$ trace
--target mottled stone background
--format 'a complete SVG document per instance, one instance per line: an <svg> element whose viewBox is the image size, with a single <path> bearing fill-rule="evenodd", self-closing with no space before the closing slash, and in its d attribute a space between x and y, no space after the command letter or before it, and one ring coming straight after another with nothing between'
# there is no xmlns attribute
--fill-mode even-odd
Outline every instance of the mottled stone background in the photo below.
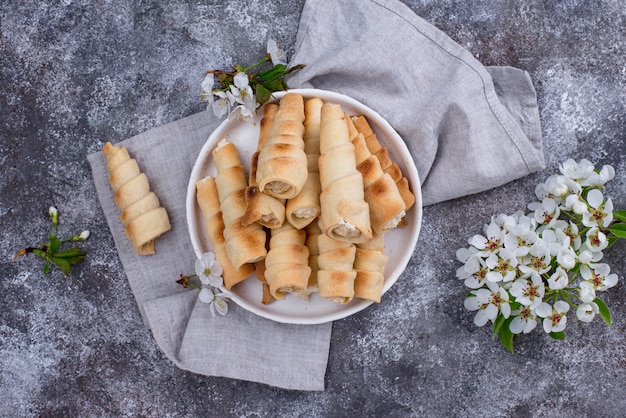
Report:
<svg viewBox="0 0 626 418"><path fill-rule="evenodd" d="M538 92L547 170L491 191L425 208L423 229L410 266L381 304L334 324L325 391L312 393L282 390L254 383L195 375L176 368L161 354L148 330L144 328L97 199L86 155L99 150L106 140L115 142L204 109L197 96L204 70L251 62L264 54L266 39L273 38L292 51L303 0L262 2L246 1L41 1L3 0L0 4L0 231L0 416L530 416L621 416L626 408L626 326L624 242L617 245L604 257L623 280L604 297L613 312L613 327L596 320L590 326L571 320L566 341L554 341L540 330L518 339L514 356L492 339L489 328L477 328L462 304L466 289L455 278L455 252L495 214L516 212L533 199L534 186L555 172L565 158L586 158L598 165L612 164L618 173L607 189L617 206L626 209L626 9L622 0L591 1L479 0L404 1L416 12L472 52L484 65L510 65L529 71ZM88 228L93 234L83 245L90 253L68 279L57 270L43 276L39 258L27 257L11 261L16 251L44 239L50 228L46 210L53 204L61 211L60 232L69 235Z"/></svg>

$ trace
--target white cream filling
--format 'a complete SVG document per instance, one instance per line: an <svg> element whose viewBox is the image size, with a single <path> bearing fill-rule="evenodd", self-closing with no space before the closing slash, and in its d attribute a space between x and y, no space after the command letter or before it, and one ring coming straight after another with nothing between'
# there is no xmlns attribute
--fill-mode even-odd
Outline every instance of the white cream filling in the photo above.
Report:
<svg viewBox="0 0 626 418"><path fill-rule="evenodd" d="M318 209L313 207L307 207L303 208L297 209L292 213L294 217L302 219L308 219L314 217L318 215Z"/></svg>
<svg viewBox="0 0 626 418"><path fill-rule="evenodd" d="M285 192L291 188L292 187L288 184L284 182L278 181L271 181L266 184L265 188L269 191L276 194L280 194Z"/></svg>
<svg viewBox="0 0 626 418"><path fill-rule="evenodd" d="M352 224L342 219L338 221L338 225L332 230L336 235L348 238L352 238L360 236L360 231Z"/></svg>
<svg viewBox="0 0 626 418"><path fill-rule="evenodd" d="M396 228L400 222L404 217L407 214L404 210L399 213L386 224L383 229L385 231Z"/></svg>

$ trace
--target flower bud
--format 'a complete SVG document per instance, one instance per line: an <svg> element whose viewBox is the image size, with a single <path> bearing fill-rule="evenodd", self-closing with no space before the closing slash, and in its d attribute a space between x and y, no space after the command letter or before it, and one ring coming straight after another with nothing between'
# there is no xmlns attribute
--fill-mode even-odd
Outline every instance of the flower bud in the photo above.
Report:
<svg viewBox="0 0 626 418"><path fill-rule="evenodd" d="M78 237L80 241L81 240L86 240L90 235L90 231L86 230L85 230L81 232Z"/></svg>
<svg viewBox="0 0 626 418"><path fill-rule="evenodd" d="M50 206L48 212L51 218L53 225L55 225L56 226L58 222L58 213L57 209L53 206Z"/></svg>

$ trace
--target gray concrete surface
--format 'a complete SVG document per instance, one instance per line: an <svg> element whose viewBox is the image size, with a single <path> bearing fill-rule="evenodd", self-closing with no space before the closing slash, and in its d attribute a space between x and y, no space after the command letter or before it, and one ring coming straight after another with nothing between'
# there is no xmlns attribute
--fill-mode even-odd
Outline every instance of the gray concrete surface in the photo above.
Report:
<svg viewBox="0 0 626 418"><path fill-rule="evenodd" d="M334 324L325 392L310 393L282 390L258 384L196 375L178 369L163 357L142 322L97 200L86 155L99 150L105 140L115 142L204 109L197 96L203 70L249 62L264 53L266 38L273 38L292 50L303 1L126 2L121 0L37 2L5 0L0 5L0 231L0 416L304 416L550 416L622 416L626 407L626 365L625 244L619 243L605 257L622 281L606 296L615 321L611 328L598 321L587 325L571 320L566 341L555 341L538 331L519 339L515 356L492 339L489 328L477 328L463 305L465 289L455 278L455 251L494 214L515 212L532 199L535 185L557 171L558 164L567 158L587 158L599 165L612 164L618 173L607 189L617 206L626 209L626 10L623 1L405 1L412 9L472 52L484 65L510 65L529 71L538 91L547 170L493 190L426 208L421 236L409 267L381 304ZM54 204L61 213L60 231L69 234L88 228L93 236L83 245L90 253L68 279L57 271L44 277L39 258L11 259L18 250L42 240L49 230L47 207Z"/></svg>

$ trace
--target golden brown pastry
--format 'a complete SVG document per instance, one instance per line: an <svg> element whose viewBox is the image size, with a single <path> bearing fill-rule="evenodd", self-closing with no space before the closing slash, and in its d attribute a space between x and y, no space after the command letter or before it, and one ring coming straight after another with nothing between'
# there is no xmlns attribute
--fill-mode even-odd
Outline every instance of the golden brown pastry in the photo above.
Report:
<svg viewBox="0 0 626 418"><path fill-rule="evenodd" d="M306 237L305 244L309 250L309 255L308 264L311 269L311 272L307 286L304 291L296 293L296 296L304 300L308 300L311 294L318 292L318 288L317 277L319 268L318 263L319 250L318 243L318 236L323 233L319 227L319 222L316 220L305 227Z"/></svg>
<svg viewBox="0 0 626 418"><path fill-rule="evenodd" d="M351 243L364 242L372 238L370 219L369 206L364 199L363 177L356 167L354 146L349 140L348 124L344 113L339 104L324 103L321 110L320 135L320 150L319 165L321 189L320 199L321 209L322 231L334 239Z"/></svg>
<svg viewBox="0 0 626 418"><path fill-rule="evenodd" d="M285 220L285 199L278 199L263 192L258 188L257 178L258 160L261 150L266 144L269 139L271 126L278 110L278 104L266 104L264 107L264 115L261 120L259 138L256 152L251 157L250 169L248 186L245 191L246 209L242 219L242 224L246 226L256 222L270 229L280 227Z"/></svg>
<svg viewBox="0 0 626 418"><path fill-rule="evenodd" d="M390 159L387 148L382 146L378 140L369 123L365 117L360 115L350 117L353 123L358 132L362 134L365 140L370 153L374 155L379 159L380 165L384 172L389 174L393 178L404 201L406 206L405 211L411 208L415 202L415 196L410 190L408 180L403 175L398 165Z"/></svg>
<svg viewBox="0 0 626 418"><path fill-rule="evenodd" d="M286 210L286 215L287 219L292 225L298 229L302 229L313 222L319 215L321 211L320 200L321 187L319 173L318 163L320 151L319 150L319 140L321 109L323 102L320 98L313 98L306 101L304 105L305 113L304 128L304 150L307 157L308 165L308 177L300 193L295 197L287 201Z"/></svg>
<svg viewBox="0 0 626 418"><path fill-rule="evenodd" d="M290 224L286 222L279 228L271 230L271 236L269 244L269 250L265 259L265 279L269 285L269 289L272 296L277 299L284 299L287 293L296 293L304 291L307 287L311 270L308 264L309 260L309 251L305 243L307 233L303 230L297 230Z"/></svg>
<svg viewBox="0 0 626 418"><path fill-rule="evenodd" d="M124 226L125 233L138 255L149 255L155 253L154 241L160 236L171 228L168 215L165 209L160 206L159 198L150 190L147 176L141 172L135 159L131 158L126 148L115 146L108 142L103 146L102 151L107 162L107 169L109 173L109 181L114 193L114 201L121 212L120 219Z"/></svg>
<svg viewBox="0 0 626 418"><path fill-rule="evenodd" d="M266 145L260 150L256 176L258 186L261 191L277 198L290 199L298 195L304 186L308 175L307 160L304 150L303 134L304 130L304 104L302 95L294 93L287 93L280 101L279 107L270 129L270 137Z"/></svg>
<svg viewBox="0 0 626 418"><path fill-rule="evenodd" d="M224 225L224 237L226 241L226 250L229 258L236 269L247 263L254 263L265 257L267 253L266 246L266 233L262 226L256 223L245 226L242 225L242 218L246 210L245 193L247 186L247 179L237 150L234 144L221 140L212 152L213 160L217 173L215 178Z"/></svg>
<svg viewBox="0 0 626 418"><path fill-rule="evenodd" d="M380 303L384 282L384 272L388 257L383 253L384 241L384 234L375 234L373 238L367 243L357 245L355 256L354 267L356 274L354 285L355 297L370 300Z"/></svg>
<svg viewBox="0 0 626 418"><path fill-rule="evenodd" d="M245 264L235 269L227 254L226 247L226 241L223 234L225 229L221 211L217 188L214 177L206 177L196 182L196 199L204 219L205 231L213 249L217 261L221 266L223 271L222 275L225 288L230 289L236 284L251 276L255 269L254 264Z"/></svg>
<svg viewBox="0 0 626 418"><path fill-rule="evenodd" d="M345 304L352 300L354 296L354 283L357 273L353 269L356 251L356 246L348 242L335 240L327 235L322 233L318 237L317 243L319 254L317 258L318 267L317 282L319 295L340 304Z"/></svg>
<svg viewBox="0 0 626 418"><path fill-rule="evenodd" d="M364 185L364 197L370 208L370 214L371 226L375 233L381 234L395 228L406 214L405 210L406 205L395 182L389 173L383 172L378 158L370 153L362 134L358 133L352 140L354 146L357 165L357 170L362 174Z"/></svg>

